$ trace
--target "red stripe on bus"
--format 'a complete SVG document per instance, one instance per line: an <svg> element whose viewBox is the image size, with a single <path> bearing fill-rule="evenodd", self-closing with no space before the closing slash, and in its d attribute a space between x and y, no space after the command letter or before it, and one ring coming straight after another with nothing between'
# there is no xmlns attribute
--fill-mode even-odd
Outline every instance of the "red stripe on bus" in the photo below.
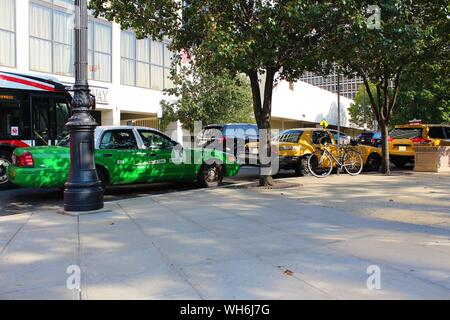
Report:
<svg viewBox="0 0 450 320"><path fill-rule="evenodd" d="M5 144L21 148L25 147L29 147L29 145L20 140L0 140L0 144Z"/></svg>
<svg viewBox="0 0 450 320"><path fill-rule="evenodd" d="M38 83L27 80L22 79L4 75L0 75L0 79L4 79L5 80L22 84L34 87L45 90L55 92L53 91L57 91L52 87Z"/></svg>

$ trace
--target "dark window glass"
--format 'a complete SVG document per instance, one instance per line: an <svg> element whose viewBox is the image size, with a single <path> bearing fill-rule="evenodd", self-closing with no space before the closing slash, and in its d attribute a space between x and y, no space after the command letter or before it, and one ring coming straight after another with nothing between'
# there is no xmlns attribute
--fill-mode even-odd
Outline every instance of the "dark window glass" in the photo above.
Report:
<svg viewBox="0 0 450 320"><path fill-rule="evenodd" d="M207 139L215 137L221 137L222 135L222 127L216 126L218 127L208 127L202 130L200 139L201 138Z"/></svg>
<svg viewBox="0 0 450 320"><path fill-rule="evenodd" d="M36 97L32 99L33 103L33 136L35 137L35 141L36 145L48 145L50 137L49 127L50 113L50 100L47 98L40 98Z"/></svg>
<svg viewBox="0 0 450 320"><path fill-rule="evenodd" d="M422 128L396 128L389 133L389 136L393 138L394 139L408 139L422 137Z"/></svg>
<svg viewBox="0 0 450 320"><path fill-rule="evenodd" d="M162 149L166 148L174 146L173 145L173 143L169 138L155 132L151 131L139 130L139 133L144 143L145 147L153 149Z"/></svg>
<svg viewBox="0 0 450 320"><path fill-rule="evenodd" d="M224 136L231 138L235 138L246 139L244 138L249 137L256 138L258 135L258 129L256 125L228 125L230 126L225 126Z"/></svg>
<svg viewBox="0 0 450 320"><path fill-rule="evenodd" d="M446 134L446 139L450 139L450 127L444 127L444 130Z"/></svg>
<svg viewBox="0 0 450 320"><path fill-rule="evenodd" d="M445 135L443 129L443 127L430 127L429 130L429 134L428 134L430 138L432 138L445 139Z"/></svg>
<svg viewBox="0 0 450 320"><path fill-rule="evenodd" d="M111 130L105 132L102 138L100 145L100 149L118 149L122 150L133 149L137 149L137 143L132 130Z"/></svg>
<svg viewBox="0 0 450 320"><path fill-rule="evenodd" d="M315 144L327 143L331 143L331 139L328 133L324 131L313 131L312 139L312 143Z"/></svg>
<svg viewBox="0 0 450 320"><path fill-rule="evenodd" d="M56 139L60 140L68 134L68 131L65 125L67 123L69 116L69 107L67 102L65 101L56 100L55 103L55 110L56 116L55 114L56 123L55 127L56 133Z"/></svg>
<svg viewBox="0 0 450 320"><path fill-rule="evenodd" d="M18 139L22 134L23 124L21 115L21 111L19 102L15 101L0 101L0 139Z"/></svg>
<svg viewBox="0 0 450 320"><path fill-rule="evenodd" d="M296 143L298 142L303 131L295 130L290 130L282 133L277 139L280 142L285 142Z"/></svg>

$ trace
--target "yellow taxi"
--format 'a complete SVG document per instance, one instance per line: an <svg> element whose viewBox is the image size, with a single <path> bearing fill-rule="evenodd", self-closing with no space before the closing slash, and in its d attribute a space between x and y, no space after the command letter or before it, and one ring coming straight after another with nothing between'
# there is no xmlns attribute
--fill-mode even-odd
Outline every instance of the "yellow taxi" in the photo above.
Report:
<svg viewBox="0 0 450 320"><path fill-rule="evenodd" d="M408 124L402 125L396 125L394 129L389 134L388 143L390 160L397 168L403 168L408 163L414 163L415 157L414 147L419 146L450 146L450 124L423 124L419 121L412 121Z"/></svg>
<svg viewBox="0 0 450 320"><path fill-rule="evenodd" d="M282 131L272 142L273 147L279 156L279 169L295 170L296 175L302 176L309 174L307 166L307 156L312 153L322 145L319 144L327 142L331 147L331 151L337 156L337 131L320 128L298 128ZM374 171L378 170L381 164L381 149L375 147L363 145L354 146L361 154L364 164L366 170ZM258 144L255 142L246 144L249 154L258 154ZM341 132L340 137L341 144L350 143L350 137Z"/></svg>

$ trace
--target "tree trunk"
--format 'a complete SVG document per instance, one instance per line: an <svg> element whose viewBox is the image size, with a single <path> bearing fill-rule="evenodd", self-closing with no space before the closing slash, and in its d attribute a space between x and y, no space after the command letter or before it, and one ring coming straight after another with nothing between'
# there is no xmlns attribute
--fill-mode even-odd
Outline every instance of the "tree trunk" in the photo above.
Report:
<svg viewBox="0 0 450 320"><path fill-rule="evenodd" d="M265 129L262 131L260 130L259 141L260 169L259 186L273 186L273 180L272 173L273 175L271 156L272 158L271 137L271 131L270 114L262 120L261 125L258 124L259 129Z"/></svg>
<svg viewBox="0 0 450 320"><path fill-rule="evenodd" d="M388 137L388 128L387 124L383 121L380 121L379 124L380 130L382 137L382 172L386 174L386 175L390 175L390 163L389 158Z"/></svg>
<svg viewBox="0 0 450 320"><path fill-rule="evenodd" d="M272 169L272 163L271 159L272 155L271 142L271 113L272 99L273 85L275 73L275 69L267 68L266 73L266 80L264 86L264 95L262 100L258 79L258 74L257 70L252 70L249 74L252 91L254 113L257 124L260 131L259 140L260 177L259 182L260 186L273 186Z"/></svg>

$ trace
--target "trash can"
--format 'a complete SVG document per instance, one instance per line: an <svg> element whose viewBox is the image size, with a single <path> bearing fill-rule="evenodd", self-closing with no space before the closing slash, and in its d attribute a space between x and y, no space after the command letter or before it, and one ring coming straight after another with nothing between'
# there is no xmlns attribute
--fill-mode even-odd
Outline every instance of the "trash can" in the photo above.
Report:
<svg viewBox="0 0 450 320"><path fill-rule="evenodd" d="M415 155L415 162L414 171L421 172L450 172L450 146L422 146L414 145Z"/></svg>

